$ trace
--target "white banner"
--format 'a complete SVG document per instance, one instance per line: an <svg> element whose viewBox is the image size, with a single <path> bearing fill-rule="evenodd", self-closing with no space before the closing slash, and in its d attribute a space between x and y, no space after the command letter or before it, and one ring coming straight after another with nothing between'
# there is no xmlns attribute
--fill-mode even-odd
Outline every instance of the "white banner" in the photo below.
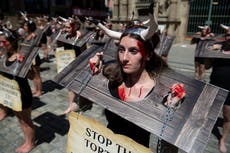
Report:
<svg viewBox="0 0 230 153"><path fill-rule="evenodd" d="M8 107L16 111L21 111L22 109L22 105L20 89L18 83L14 80L9 79L1 75L0 76L0 103L7 107Z"/></svg>
<svg viewBox="0 0 230 153"><path fill-rule="evenodd" d="M56 52L56 53L55 57L56 55L57 67L57 73L61 72L64 68L68 65L76 58L75 51L73 50L62 50L64 51L60 51Z"/></svg>
<svg viewBox="0 0 230 153"><path fill-rule="evenodd" d="M79 114L72 112L69 116L70 127L68 135L67 146L67 153L152 153L152 151L148 148L144 147L144 146L137 143L131 139L125 136L121 135L115 134L109 129L97 121L93 119L87 118Z"/></svg>

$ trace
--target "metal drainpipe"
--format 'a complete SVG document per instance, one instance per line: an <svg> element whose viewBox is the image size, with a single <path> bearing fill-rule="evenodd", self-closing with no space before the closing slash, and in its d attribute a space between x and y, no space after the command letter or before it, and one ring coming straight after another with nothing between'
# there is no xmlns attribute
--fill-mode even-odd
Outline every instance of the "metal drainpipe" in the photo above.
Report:
<svg viewBox="0 0 230 153"><path fill-rule="evenodd" d="M209 26L212 24L211 18L212 10L213 0L210 0L209 12L207 21L204 23Z"/></svg>

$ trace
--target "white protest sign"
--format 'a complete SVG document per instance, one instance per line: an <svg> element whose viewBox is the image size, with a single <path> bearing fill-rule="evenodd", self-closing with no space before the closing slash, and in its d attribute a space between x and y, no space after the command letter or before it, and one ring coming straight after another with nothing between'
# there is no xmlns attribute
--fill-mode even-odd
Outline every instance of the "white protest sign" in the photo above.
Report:
<svg viewBox="0 0 230 153"><path fill-rule="evenodd" d="M8 107L16 111L21 111L22 109L22 105L20 89L18 83L14 80L9 79L1 75L0 76L0 103L7 107Z"/></svg>
<svg viewBox="0 0 230 153"><path fill-rule="evenodd" d="M125 136L117 134L115 134L109 129L97 121L93 119L87 118L79 114L72 112L69 116L70 127L68 135L67 146L67 153L121 153L153 153L150 149L143 146L137 143L131 139Z"/></svg>
<svg viewBox="0 0 230 153"><path fill-rule="evenodd" d="M60 51L56 52L55 57L56 55L57 67L57 73L61 72L62 70L76 58L75 51L73 50L62 50L64 51Z"/></svg>

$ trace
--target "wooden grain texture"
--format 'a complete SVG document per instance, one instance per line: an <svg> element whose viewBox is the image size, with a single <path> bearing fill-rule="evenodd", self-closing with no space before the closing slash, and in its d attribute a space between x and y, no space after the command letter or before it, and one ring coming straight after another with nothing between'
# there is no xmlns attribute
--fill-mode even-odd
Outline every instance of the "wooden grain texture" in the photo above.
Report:
<svg viewBox="0 0 230 153"><path fill-rule="evenodd" d="M15 61L12 65L8 66L5 65L5 58L1 58L0 61L0 71L24 78L27 74L32 64L33 59L37 56L39 49L38 47L42 38L43 34L47 31L50 26L48 23L43 30L37 28L35 32L37 36L36 35L35 40L30 42L32 44L26 43L21 43L19 47L19 53L25 57L24 61L20 62L19 61Z"/></svg>
<svg viewBox="0 0 230 153"><path fill-rule="evenodd" d="M25 60L25 62L23 62L20 70L18 76L23 77L23 78L26 77L26 76L28 72L31 67L33 61L38 54L39 52L39 47L34 47L30 52L28 56Z"/></svg>
<svg viewBox="0 0 230 153"><path fill-rule="evenodd" d="M137 102L125 103L113 97L108 90L108 80L100 74L92 77L84 89L84 81L91 77L91 72L89 71L88 62L89 58L94 55L96 51L101 51L101 47L92 46L94 47L85 51L67 69L55 77L55 81L73 91L77 94L82 90L80 95L91 101L96 103L130 121L148 131L160 137L160 134L164 119L164 115L167 109L162 103L163 98L169 91L169 87L174 83L183 83L187 94L184 101L179 109L175 112L173 120L168 122L162 137L165 140L175 145L186 152L193 153L201 153L204 149L213 127L227 95L227 91L212 85L201 82L187 77L177 73L172 70L165 70L160 76L156 78L156 85L153 91L144 100ZM116 47L111 39L103 49L105 49L104 54L105 54L104 58L108 58L107 62L114 60L116 56Z"/></svg>
<svg viewBox="0 0 230 153"><path fill-rule="evenodd" d="M193 148L193 145L187 145L190 144L194 144L197 139L197 138L200 133L202 128L206 128L204 126L207 121L206 120L208 119L208 115L210 108L212 105L217 94L219 89L218 88L214 88L207 85L206 84L198 99L196 102L196 104L193 108L192 112L190 113L189 117L183 127L180 133L180 135L178 135L177 140L175 144L177 145L181 148L182 147L186 150L190 152L194 152L195 151L194 147L198 147L198 145L197 143ZM201 142L198 144L202 145ZM204 142L206 141L202 142L202 143L206 143ZM182 146L179 145L184 145Z"/></svg>
<svg viewBox="0 0 230 153"><path fill-rule="evenodd" d="M158 47L155 51L158 55L163 56L168 56L169 52L176 37L174 36L161 35L160 38L159 49Z"/></svg>
<svg viewBox="0 0 230 153"><path fill-rule="evenodd" d="M87 66L88 62L87 60L89 60L90 56L94 54L99 50L100 46L97 46L95 45L85 51L79 56L81 58L75 58L78 60L75 60L72 62L66 67L57 75L55 76L54 80L55 82L59 82L62 86L68 86L69 81L73 79L76 75L82 68L82 67ZM79 69L75 66L78 65L80 66ZM67 74L69 75L66 75Z"/></svg>
<svg viewBox="0 0 230 153"><path fill-rule="evenodd" d="M79 42L78 40L76 45L81 48L82 47L90 40L95 37L96 33L91 31L90 31L86 32L86 33L83 38L79 39Z"/></svg>
<svg viewBox="0 0 230 153"><path fill-rule="evenodd" d="M82 48L80 47L82 47L87 43L90 38L95 36L95 32L89 31L88 31L83 37L78 39L79 38L74 37L70 38L67 38L67 34L65 33L60 34L56 39L58 39L56 40L67 44L68 44Z"/></svg>
<svg viewBox="0 0 230 153"><path fill-rule="evenodd" d="M1 58L0 61L0 71L11 74L15 76L24 77L22 78L26 77L27 74L30 68L31 68L32 62L35 57L38 53L39 49L38 47L34 47L27 44L21 44L21 49L20 47L19 53L25 57L25 58L22 62L16 61L11 65L10 66L6 66L5 63L5 58Z"/></svg>
<svg viewBox="0 0 230 153"><path fill-rule="evenodd" d="M214 43L218 43L214 40L210 39L211 40L200 40L195 50L195 57L211 58L230 58L230 54L226 54L222 51L224 50L215 50L211 49L211 48Z"/></svg>

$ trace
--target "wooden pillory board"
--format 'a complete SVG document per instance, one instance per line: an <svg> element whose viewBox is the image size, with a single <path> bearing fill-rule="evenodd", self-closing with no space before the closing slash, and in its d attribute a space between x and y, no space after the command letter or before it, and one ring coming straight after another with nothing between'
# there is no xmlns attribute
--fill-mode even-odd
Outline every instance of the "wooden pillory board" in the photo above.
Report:
<svg viewBox="0 0 230 153"><path fill-rule="evenodd" d="M69 44L74 46L78 46L80 48L92 37L94 37L96 33L91 31L88 31L82 38L78 39L76 37L70 38L66 38L67 34L65 33L63 33L57 36L57 38L54 38L58 41Z"/></svg>
<svg viewBox="0 0 230 153"><path fill-rule="evenodd" d="M11 74L15 76L24 77L22 78L26 77L26 76L28 72L31 67L33 60L37 55L39 51L39 47L38 47L41 40L42 36L46 31L49 27L51 25L46 25L46 26L43 30L39 29L36 29L35 34L36 32L37 36L33 42L31 44L27 43L21 43L19 47L20 47L20 49L18 53L24 56L25 57L23 61L21 62L19 62L15 61L12 65L8 66L5 65L6 59L3 57L0 58L0 71L3 72Z"/></svg>
<svg viewBox="0 0 230 153"><path fill-rule="evenodd" d="M19 53L25 57L25 59L21 62L19 62L15 61L12 65L8 66L5 65L6 59L4 58L0 58L0 71L11 74L17 76L25 78L28 72L31 67L33 59L35 58L38 53L39 49L38 47L34 47L27 44L21 44L21 48L19 52Z"/></svg>
<svg viewBox="0 0 230 153"><path fill-rule="evenodd" d="M173 42L174 41L176 37L174 36L161 35L160 38L159 49L158 47L155 51L159 56L163 56L167 57L172 46Z"/></svg>
<svg viewBox="0 0 230 153"><path fill-rule="evenodd" d="M193 153L200 153L204 150L216 120L222 108L225 99L227 95L227 91L209 84L204 83L181 75L171 70L170 70L163 73L160 78L157 78L156 86L151 94L142 101L138 102L124 103L113 97L111 95L108 89L108 80L100 74L92 77L80 95L91 101L96 103L126 119L136 124L146 130L158 136L160 136L161 129L163 124L163 116L166 111L166 107L161 104L163 98L168 92L171 85L178 82L185 84L186 97L182 105L175 113L173 120L168 122L162 138L172 144L173 144L186 152ZM89 73L88 61L96 52L104 50L104 60L110 61L113 60L116 54L116 48L111 40L110 40L104 48L94 45L90 48L86 50L74 61L62 71L54 78L54 81L77 93L81 90L82 84L86 78L85 78Z"/></svg>
<svg viewBox="0 0 230 153"><path fill-rule="evenodd" d="M200 40L196 47L195 52L195 57L210 58L230 58L230 54L224 54L222 50L213 50L212 47L213 44L218 43L214 40L210 39L206 40Z"/></svg>

